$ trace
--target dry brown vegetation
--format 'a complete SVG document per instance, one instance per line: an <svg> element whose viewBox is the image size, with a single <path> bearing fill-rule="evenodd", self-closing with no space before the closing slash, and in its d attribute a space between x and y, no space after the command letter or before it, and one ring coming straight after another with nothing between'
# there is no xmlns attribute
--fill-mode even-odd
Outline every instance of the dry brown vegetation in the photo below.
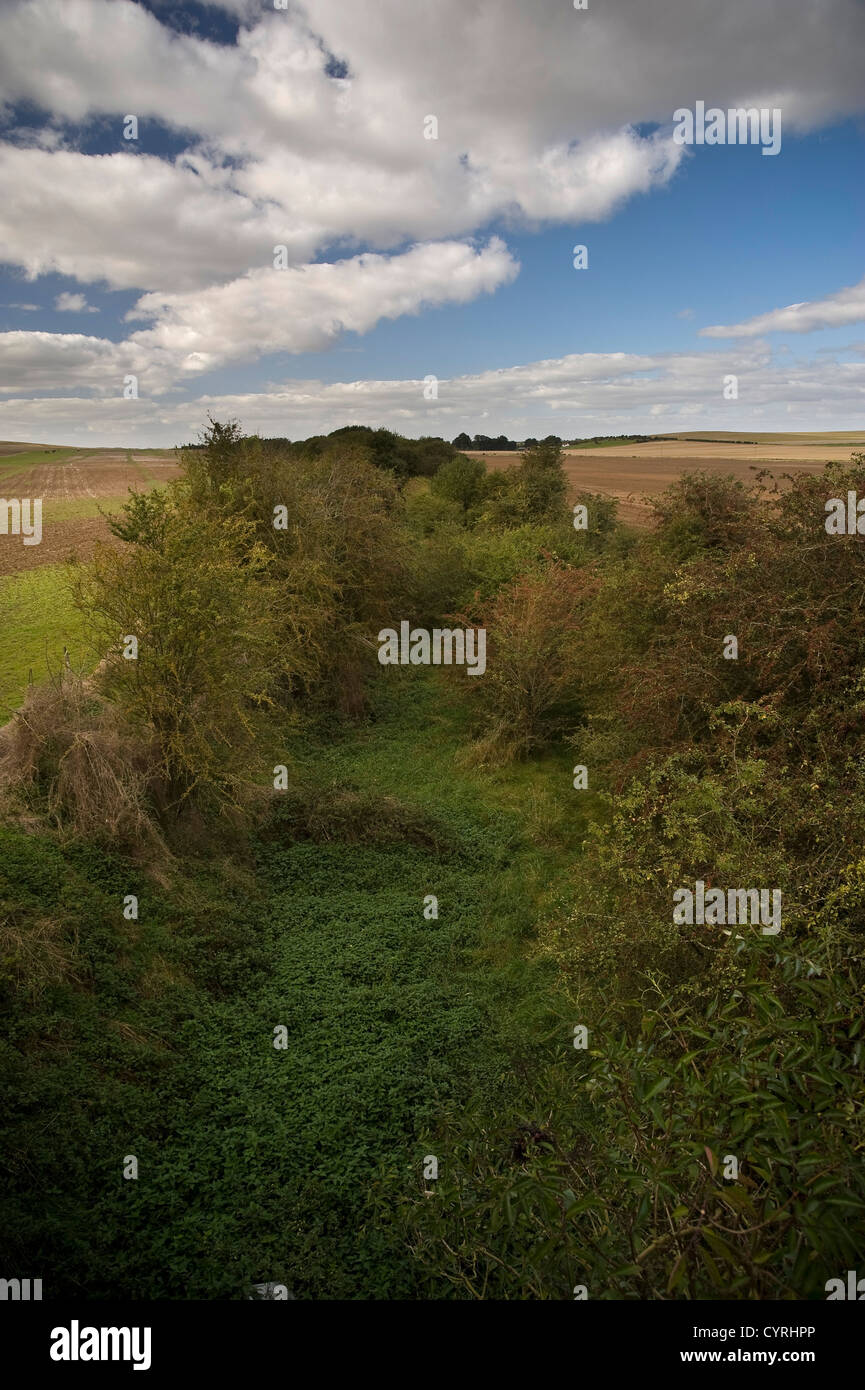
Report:
<svg viewBox="0 0 865 1390"><path fill-rule="evenodd" d="M30 687L24 705L0 732L0 787L20 807L44 813L58 830L127 847L152 845L159 839L147 805L152 788L154 760L146 744L127 727L118 708L95 692L91 683L68 671L49 685Z"/></svg>

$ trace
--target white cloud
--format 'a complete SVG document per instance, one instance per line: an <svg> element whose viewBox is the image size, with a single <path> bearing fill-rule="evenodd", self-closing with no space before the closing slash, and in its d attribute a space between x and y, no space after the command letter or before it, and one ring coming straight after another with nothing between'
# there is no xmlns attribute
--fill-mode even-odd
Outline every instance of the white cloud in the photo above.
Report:
<svg viewBox="0 0 865 1390"><path fill-rule="evenodd" d="M261 261L264 247L283 240L298 264L341 240L386 251L409 241L471 234L496 217L568 222L604 218L628 197L665 184L684 155L668 128L674 108L700 97L733 104L759 98L783 103L786 131L863 107L859 61L865 16L852 0L837 0L791 15L786 0L764 0L760 10L691 0L670 0L661 14L634 3L579 13L560 1L445 0L407 12L403 0L320 0L279 12L258 3L229 7L248 20L232 47L176 33L132 0L9 0L0 16L0 82L8 100L32 100L61 122L106 117L115 122L117 151L94 158L69 149L3 150L0 177L22 193L0 226L8 257L32 274L52 269L121 287L178 291L238 276ZM184 131L197 147L176 162L155 158L148 143L148 121ZM324 72L328 51L347 63L349 76L335 81ZM124 115L139 117L139 142L123 142ZM438 140L422 138L426 115L439 119ZM633 130L635 122L661 123L662 131L643 137ZM56 129L43 142L57 144Z"/></svg>
<svg viewBox="0 0 865 1390"><path fill-rule="evenodd" d="M41 391L85 389L103 394L121 394L124 375L141 367L144 359L132 349L100 338L74 333L56 333L20 330L0 334L0 390L4 393L19 391Z"/></svg>
<svg viewBox="0 0 865 1390"><path fill-rule="evenodd" d="M15 194L0 201L0 239L5 259L24 268L30 278L53 271L86 282L104 281L114 289L166 288L180 290L201 287L235 276L250 266L270 262L274 243L285 241L286 222L282 213L237 195L230 187L230 173L212 168L206 161L181 160L174 164L150 155L124 152L91 157L69 149L52 153L0 143L0 183ZM294 246L297 259L312 254L312 241Z"/></svg>
<svg viewBox="0 0 865 1390"><path fill-rule="evenodd" d="M744 350L648 355L619 353L579 354L439 381L439 400L425 401L422 380L296 381L272 384L267 391L204 396L185 401L112 398L13 399L0 402L0 438L100 445L172 445L193 439L210 413L217 419L238 418L247 432L304 437L351 423L386 424L408 435L436 434L451 438L464 429L520 438L555 433L565 437L622 432L655 433L691 428L739 430L852 429L861 423L865 389L865 362L845 363L822 360L800 363L778 362L765 343L754 343ZM722 398L724 378L732 372L739 378L739 400L730 403Z"/></svg>
<svg viewBox="0 0 865 1390"><path fill-rule="evenodd" d="M632 196L667 185L687 153L672 141L671 112L700 98L713 105L781 105L786 135L862 110L861 55L865 38L865 7L853 0L790 7L789 0L727 6L712 0L668 0L662 8L631 0L575 11L566 0L445 0L406 8L405 0L295 0L286 12L258 0L208 0L243 21L234 46L176 32L134 0L5 0L0 11L0 85L5 103L28 103L49 113L47 122L0 144L0 236L4 258L33 278L52 272L141 294L134 312L149 323L122 343L82 335L0 334L7 390L90 390L111 399L128 371L140 376L142 393L164 393L211 367L275 352L311 351L425 305L464 301L507 284L516 269L501 241L475 248L471 240L495 219L508 225L573 224L605 218ZM76 124L98 118L117 148L98 156L80 152ZM156 153L163 127L186 136L187 152L171 159ZM275 244L285 244L292 270L271 270ZM324 70L328 54L347 64L347 77L334 79ZM127 114L139 118L138 141L122 138ZM751 336L772 329L753 319L737 327ZM437 117L438 139L424 140L424 120Z"/></svg>
<svg viewBox="0 0 865 1390"><path fill-rule="evenodd" d="M797 303L759 315L733 325L713 325L700 330L701 336L714 338L753 337L776 331L806 333L821 329L840 327L865 321L865 278L856 285L843 288L820 300Z"/></svg>
<svg viewBox="0 0 865 1390"><path fill-rule="evenodd" d="M0 15L0 80L7 97L47 106L56 120L78 122L96 116L114 119L117 151L96 157L70 150L0 147L0 178L21 191L0 224L7 257L33 274L56 269L85 281L103 277L113 286L177 291L232 277L261 262L264 246L283 241L298 264L340 241L387 251L408 241L469 235L496 217L567 221L604 218L626 198L667 182L684 155L669 132L641 137L630 128L632 119L668 119L667 101L653 97L651 113L629 100L610 106L570 15L553 6L528 19L514 0L487 1L474 19L454 0L409 15L391 0L334 7L311 4L310 16L253 7L234 47L174 33L131 0L14 0ZM175 162L153 157L148 144L148 120L184 131L196 146ZM327 47L347 58L352 76L336 81L324 72ZM139 141L124 142L121 125L127 113L139 119ZM424 117L437 113L439 139L424 140ZM520 81L502 80L512 62L519 63ZM516 51L514 28L531 47ZM38 52L38 65L18 59Z"/></svg>
<svg viewBox="0 0 865 1390"><path fill-rule="evenodd" d="M95 313L99 312L97 307L89 305L83 293L62 292L55 298L54 307L57 312Z"/></svg>
<svg viewBox="0 0 865 1390"><path fill-rule="evenodd" d="M154 326L133 333L122 343L85 336L17 331L0 335L0 391L87 387L100 394L120 394L126 373L138 375L140 394L160 394L176 382L233 361L250 361L269 353L315 351L329 347L348 331L364 333L380 320L418 312L424 306L466 302L513 280L519 268L500 238L493 238L478 249L465 242L440 242L417 246L396 257L369 253L338 262L277 269L257 269L232 282L206 290L142 296L127 318L154 320Z"/></svg>

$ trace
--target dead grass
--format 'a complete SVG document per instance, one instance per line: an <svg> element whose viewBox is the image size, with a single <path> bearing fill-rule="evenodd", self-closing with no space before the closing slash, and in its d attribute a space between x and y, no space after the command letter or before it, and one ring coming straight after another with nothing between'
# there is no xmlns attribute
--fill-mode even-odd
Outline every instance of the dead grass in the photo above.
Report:
<svg viewBox="0 0 865 1390"><path fill-rule="evenodd" d="M0 732L0 791L31 812L42 812L59 831L78 837L107 841L131 848L165 849L151 809L155 760L151 746L125 726L116 708L94 692L87 681L68 671L48 686L31 687L24 705Z"/></svg>
<svg viewBox="0 0 865 1390"><path fill-rule="evenodd" d="M70 940L65 930L54 920L45 917L19 924L8 917L0 922L0 973L13 979L17 990L33 1000L41 996L50 987L79 978L75 966L77 951L77 934Z"/></svg>

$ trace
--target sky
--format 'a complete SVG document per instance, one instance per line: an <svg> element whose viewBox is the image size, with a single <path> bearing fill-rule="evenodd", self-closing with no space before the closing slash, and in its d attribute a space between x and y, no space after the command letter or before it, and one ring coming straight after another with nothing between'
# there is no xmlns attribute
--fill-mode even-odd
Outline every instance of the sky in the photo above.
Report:
<svg viewBox="0 0 865 1390"><path fill-rule="evenodd" d="M505 434L512 438L685 431L865 430L865 3L850 0L576 0L432 0L1 0L0 34L0 440L162 447L195 440L208 418L239 420L245 432L300 438L353 423L384 425L407 435ZM739 143L727 112L742 107L765 113L757 143ZM703 145L682 138L698 105L724 113Z"/></svg>

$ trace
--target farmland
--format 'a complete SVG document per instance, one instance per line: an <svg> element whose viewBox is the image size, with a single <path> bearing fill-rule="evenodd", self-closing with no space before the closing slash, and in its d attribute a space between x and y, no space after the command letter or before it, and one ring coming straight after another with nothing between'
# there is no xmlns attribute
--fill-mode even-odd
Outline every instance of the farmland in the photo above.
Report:
<svg viewBox="0 0 865 1390"><path fill-rule="evenodd" d="M85 561L91 557L97 542L111 539L104 513L117 513L132 490L144 491L179 474L173 452L153 450L90 450L0 442L0 496L42 499L42 539L39 545L24 545L21 536L0 535L0 613L3 619L4 641L0 659L0 721L20 704L31 670L38 681L60 668L65 646L75 666L87 671L98 658L84 645L82 618L73 612L66 581L70 556Z"/></svg>
<svg viewBox="0 0 865 1390"><path fill-rule="evenodd" d="M833 461L848 462L854 452L865 449L865 431L820 433L748 435L746 443L736 434L694 435L637 443L617 443L595 448L565 449L565 473L574 491L584 489L617 499L621 519L633 525L647 525L650 511L642 498L663 492L681 473L700 470L720 476L729 475L747 482L764 469L784 487L784 474L817 473L825 463ZM491 469L512 467L518 458L512 453L477 452L472 455L484 458Z"/></svg>
<svg viewBox="0 0 865 1390"><path fill-rule="evenodd" d="M117 513L131 491L145 491L181 475L175 451L152 449L92 449L0 442L0 491L4 496L43 497L43 540L38 546L24 546L18 537L0 537L0 602L5 612L28 613L37 593L51 594L36 621L18 621L13 652L8 644L0 668L0 719L19 704L29 671L58 670L64 645L86 671L97 658L83 646L81 620L72 613L65 580L69 558L89 559L97 542L112 539L104 513ZM583 490L616 499L620 521L638 527L648 526L651 512L645 499L659 494L685 472L697 470L750 482L763 469L784 488L786 475L817 473L826 461L848 461L864 442L860 433L751 434L744 443L735 435L687 436L564 451L564 470L572 496ZM490 470L509 469L519 464L519 453L470 452L470 456L484 459ZM51 573L28 584L11 582L15 576L48 567Z"/></svg>

